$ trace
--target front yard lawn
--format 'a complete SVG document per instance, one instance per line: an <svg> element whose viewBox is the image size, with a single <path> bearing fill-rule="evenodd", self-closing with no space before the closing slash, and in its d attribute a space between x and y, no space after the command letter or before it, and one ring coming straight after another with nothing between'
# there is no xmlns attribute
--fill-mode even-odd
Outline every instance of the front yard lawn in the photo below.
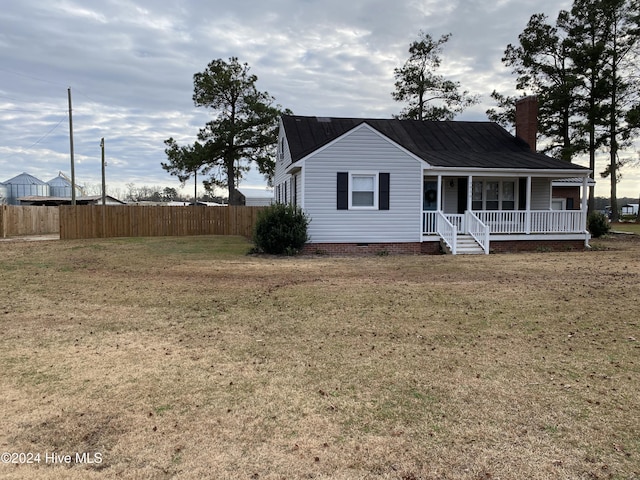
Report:
<svg viewBox="0 0 640 480"><path fill-rule="evenodd" d="M5 243L0 250L0 361L0 451L40 454L40 463L0 463L2 478L35 478L404 479L631 479L640 477L640 330L637 301L640 296L640 242L601 239L595 251L477 256L398 256L359 258L246 256L249 245L241 238L195 237Z"/></svg>

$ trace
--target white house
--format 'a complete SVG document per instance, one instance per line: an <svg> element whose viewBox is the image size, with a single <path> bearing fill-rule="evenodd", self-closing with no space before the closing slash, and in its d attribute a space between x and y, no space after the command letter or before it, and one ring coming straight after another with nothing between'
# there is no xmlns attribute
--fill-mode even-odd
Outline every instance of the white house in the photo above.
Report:
<svg viewBox="0 0 640 480"><path fill-rule="evenodd" d="M621 207L621 214L624 215L638 215L639 208L640 204L626 204Z"/></svg>
<svg viewBox="0 0 640 480"><path fill-rule="evenodd" d="M240 200L240 204L247 206L267 206L273 203L274 193L272 189L260 188L243 188L238 190Z"/></svg>
<svg viewBox="0 0 640 480"><path fill-rule="evenodd" d="M339 253L369 252L438 253L442 248L449 253L483 253L541 248L583 249L590 237L586 230L586 195L590 171L583 167L536 153L529 146L536 138L526 126L532 123L520 121L519 137L513 136L497 124L489 122L440 122L388 119L334 118L281 116L278 152L274 181L276 201L299 205L310 217L308 251ZM577 210L556 211L552 207L552 182L562 178L581 179L582 185L581 204ZM520 117L538 113L526 103L518 108Z"/></svg>

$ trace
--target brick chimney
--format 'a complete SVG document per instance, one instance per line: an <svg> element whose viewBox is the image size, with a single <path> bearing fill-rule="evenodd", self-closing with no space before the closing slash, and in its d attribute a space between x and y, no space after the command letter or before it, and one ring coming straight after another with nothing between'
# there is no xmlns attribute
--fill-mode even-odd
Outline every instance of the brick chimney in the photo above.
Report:
<svg viewBox="0 0 640 480"><path fill-rule="evenodd" d="M536 144L538 124L538 104L536 96L528 96L521 99L516 102L516 136L525 141L533 152L536 152Z"/></svg>

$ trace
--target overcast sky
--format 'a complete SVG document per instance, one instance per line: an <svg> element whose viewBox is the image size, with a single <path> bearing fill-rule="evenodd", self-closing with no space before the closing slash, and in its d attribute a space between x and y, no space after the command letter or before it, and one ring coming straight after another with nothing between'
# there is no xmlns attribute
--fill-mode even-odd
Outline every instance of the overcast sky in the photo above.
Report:
<svg viewBox="0 0 640 480"><path fill-rule="evenodd" d="M447 33L453 34L445 49L441 73L462 83L463 88L481 96L481 103L457 119L486 121L485 110L493 106L489 96L493 89L513 95L515 79L500 61L506 45L516 42L532 13L544 12L554 21L560 8L570 8L571 1L547 0L330 0L81 0L25 0L3 3L0 16L0 182L26 171L47 182L61 171L70 176L70 157L67 88L72 90L76 182L96 186L100 184L100 138L105 137L108 187L124 191L126 184L179 187L179 182L159 166L165 159L163 140L173 136L181 144L193 142L199 130L210 117L192 104L193 74L204 70L211 60L236 56L259 77L257 87L275 97L277 103L299 115L389 118L404 107L391 99L394 84L393 69L405 63L408 47L422 29L436 38ZM637 197L640 189L640 170L626 169L618 194ZM251 174L240 187L266 185L260 174ZM609 179L598 181L597 195L608 196Z"/></svg>

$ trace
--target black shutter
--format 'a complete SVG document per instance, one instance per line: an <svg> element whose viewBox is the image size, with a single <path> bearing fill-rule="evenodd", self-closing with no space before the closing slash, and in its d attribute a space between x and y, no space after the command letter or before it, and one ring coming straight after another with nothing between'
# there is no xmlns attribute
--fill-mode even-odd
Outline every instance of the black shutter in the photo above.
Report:
<svg viewBox="0 0 640 480"><path fill-rule="evenodd" d="M297 206L297 175L295 175L293 176L292 195L292 202L294 206Z"/></svg>
<svg viewBox="0 0 640 480"><path fill-rule="evenodd" d="M570 197L566 199L566 210L574 210L574 198Z"/></svg>
<svg viewBox="0 0 640 480"><path fill-rule="evenodd" d="M519 178L519 210L526 210L527 188L527 178L523 177Z"/></svg>
<svg viewBox="0 0 640 480"><path fill-rule="evenodd" d="M379 210L389 210L390 185L390 173L379 173L379 193L378 206Z"/></svg>
<svg viewBox="0 0 640 480"><path fill-rule="evenodd" d="M337 210L347 210L349 202L348 201L348 172L337 172Z"/></svg>

